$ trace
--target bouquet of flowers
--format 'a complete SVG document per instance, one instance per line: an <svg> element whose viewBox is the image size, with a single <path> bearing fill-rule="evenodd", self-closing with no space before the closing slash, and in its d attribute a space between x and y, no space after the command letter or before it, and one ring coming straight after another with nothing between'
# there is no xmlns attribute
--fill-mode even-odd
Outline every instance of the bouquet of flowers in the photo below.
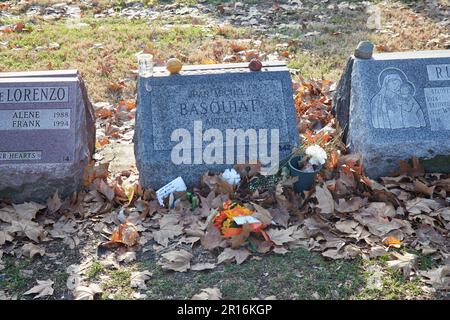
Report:
<svg viewBox="0 0 450 320"><path fill-rule="evenodd" d="M246 207L236 203L234 203L230 200L227 200L223 205L223 209L218 212L218 213L214 218L213 222L215 226L220 232L224 237L232 237L241 234L243 230L243 225L239 225L234 219L237 217L251 216L256 212ZM262 223L256 219L253 219L254 222L249 223L252 229L252 231L257 233L260 232L265 236L263 229L268 225Z"/></svg>

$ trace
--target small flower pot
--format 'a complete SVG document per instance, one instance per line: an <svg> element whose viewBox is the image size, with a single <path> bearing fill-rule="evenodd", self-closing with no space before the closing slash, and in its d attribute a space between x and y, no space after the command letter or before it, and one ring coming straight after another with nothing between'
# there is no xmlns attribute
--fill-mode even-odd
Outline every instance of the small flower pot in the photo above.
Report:
<svg viewBox="0 0 450 320"><path fill-rule="evenodd" d="M298 167L298 163L301 159L301 156L295 156L290 159L288 164L291 176L295 176L299 177L298 181L293 185L295 193L299 193L311 189L315 181L315 177L322 167L321 166L315 171L311 172L307 172L301 171Z"/></svg>

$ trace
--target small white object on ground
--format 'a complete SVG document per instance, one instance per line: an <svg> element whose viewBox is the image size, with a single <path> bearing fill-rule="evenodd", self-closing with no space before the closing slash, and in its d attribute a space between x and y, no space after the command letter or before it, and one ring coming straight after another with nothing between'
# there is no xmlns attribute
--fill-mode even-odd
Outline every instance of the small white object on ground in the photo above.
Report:
<svg viewBox="0 0 450 320"><path fill-rule="evenodd" d="M188 190L187 189L187 188L184 181L181 177L178 177L158 190L156 192L157 198L160 205L163 206L163 200L165 196L169 195L174 192L179 192Z"/></svg>
<svg viewBox="0 0 450 320"><path fill-rule="evenodd" d="M240 181L240 176L236 171L235 169L226 169L221 176L222 179L231 185L237 185Z"/></svg>
<svg viewBox="0 0 450 320"><path fill-rule="evenodd" d="M248 223L250 224L255 223L261 223L261 221L251 216L238 216L233 218L237 225L242 225Z"/></svg>
<svg viewBox="0 0 450 320"><path fill-rule="evenodd" d="M117 217L120 223L125 223L126 217L124 213L124 212L123 208L118 214Z"/></svg>
<svg viewBox="0 0 450 320"><path fill-rule="evenodd" d="M326 154L325 150L318 145L312 145L305 149L305 154L309 156L310 157L309 162L312 165L323 165L325 162L327 158L327 154Z"/></svg>

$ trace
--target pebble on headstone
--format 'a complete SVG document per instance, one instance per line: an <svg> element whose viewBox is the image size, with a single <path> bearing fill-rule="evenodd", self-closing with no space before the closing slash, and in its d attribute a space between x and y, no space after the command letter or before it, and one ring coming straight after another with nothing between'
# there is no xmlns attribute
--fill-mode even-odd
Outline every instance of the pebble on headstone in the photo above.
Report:
<svg viewBox="0 0 450 320"><path fill-rule="evenodd" d="M81 188L84 168L91 159L95 146L95 124L94 111L88 99L84 83L76 70L58 71L0 73L0 143L0 199L12 199L14 202L33 201L42 202L57 191L61 196L67 196Z"/></svg>
<svg viewBox="0 0 450 320"><path fill-rule="evenodd" d="M364 59L368 59L372 58L374 46L372 42L368 41L361 41L358 45L355 51L354 56L357 58Z"/></svg>
<svg viewBox="0 0 450 320"><path fill-rule="evenodd" d="M136 161L139 171L141 185L145 188L158 189L179 176L182 177L188 187L199 185L201 175L207 171L222 172L238 163L247 163L251 160L259 160L263 166L271 160L271 146L279 153L279 160L289 155L294 147L298 145L298 135L292 89L292 81L288 70L283 62L264 63L261 72L252 72L246 63L215 65L184 66L180 74L171 77L165 68L155 68L153 78L139 78L134 144ZM260 157L266 150L258 149L258 159L250 159L249 153L267 138L266 144L268 157ZM227 129L235 133L239 130L250 134L247 140L227 139ZM219 140L223 142L223 148L211 150L211 145ZM236 150L241 150L245 155L245 162L239 162ZM179 147L181 143L191 146L187 152ZM278 132L279 141L275 139ZM276 144L271 143L276 140Z"/></svg>
<svg viewBox="0 0 450 320"><path fill-rule="evenodd" d="M346 88L351 94L349 110L349 128L347 140L351 153L361 153L363 160L363 166L367 174L373 178L388 175L399 170L397 160L409 160L414 156L423 159L427 159L433 163L433 159L450 158L450 50L438 51L407 52L375 54L370 60L356 58L353 64L351 80L351 88ZM448 163L440 168L434 168L442 172L450 172L450 167Z"/></svg>

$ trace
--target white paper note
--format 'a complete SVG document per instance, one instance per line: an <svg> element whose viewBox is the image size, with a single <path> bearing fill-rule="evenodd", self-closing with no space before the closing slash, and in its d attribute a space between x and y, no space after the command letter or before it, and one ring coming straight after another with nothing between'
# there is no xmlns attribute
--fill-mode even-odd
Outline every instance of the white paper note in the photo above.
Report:
<svg viewBox="0 0 450 320"><path fill-rule="evenodd" d="M234 217L234 222L235 220L236 224L241 225L248 223L250 224L253 223L261 223L260 221L252 216L237 216L239 217Z"/></svg>
<svg viewBox="0 0 450 320"><path fill-rule="evenodd" d="M157 198L160 205L163 206L163 200L165 196L172 194L170 193L177 192L185 191L188 189L187 188L184 181L181 177L178 177L158 190L156 192Z"/></svg>

